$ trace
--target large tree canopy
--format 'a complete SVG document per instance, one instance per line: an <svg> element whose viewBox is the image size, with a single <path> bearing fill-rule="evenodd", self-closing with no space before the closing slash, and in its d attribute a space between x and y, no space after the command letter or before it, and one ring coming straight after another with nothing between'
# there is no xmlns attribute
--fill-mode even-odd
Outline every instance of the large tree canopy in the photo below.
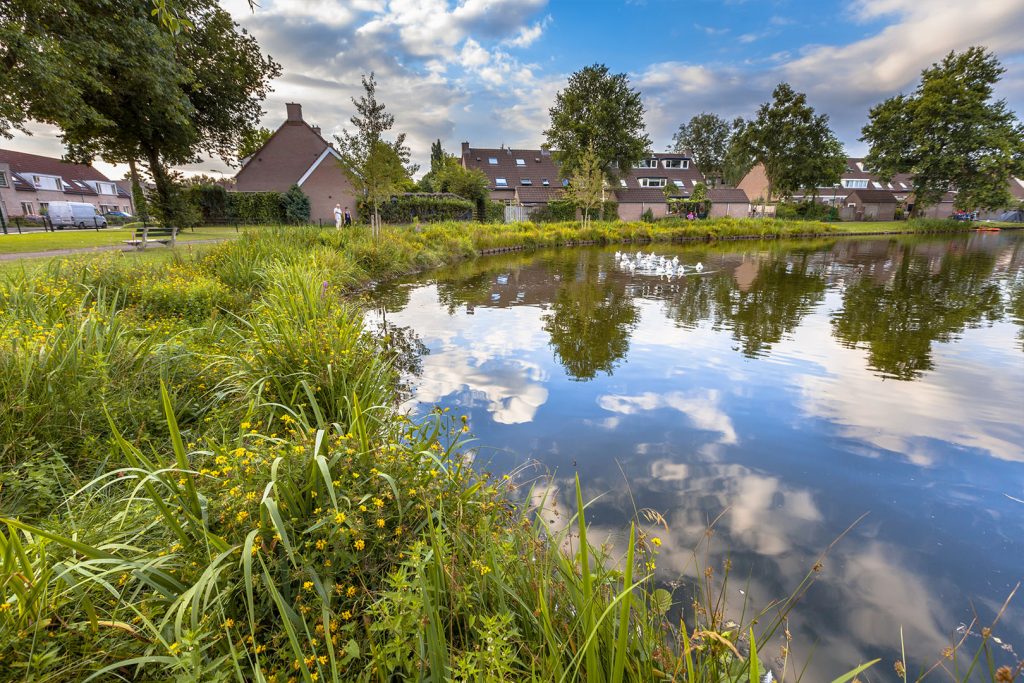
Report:
<svg viewBox="0 0 1024 683"><path fill-rule="evenodd" d="M98 155L113 163L144 159L157 187L156 209L168 219L173 212L173 186L166 166L196 161L201 153L233 162L243 133L255 127L262 113L261 103L269 92L269 81L280 73L280 66L262 54L255 38L242 32L215 0L179 0L174 9L185 22L178 33L169 32L148 4L132 0L0 0L0 134L8 135L31 119L60 127L70 158L86 162Z"/></svg>
<svg viewBox="0 0 1024 683"><path fill-rule="evenodd" d="M644 109L639 92L631 89L626 74L611 74L606 66L596 64L582 69L571 76L566 88L557 94L555 104L549 111L551 119L550 127L545 131L546 147L558 151L563 174L568 177L576 172L588 150L592 147L607 176L614 180L622 172L636 164L650 151L651 143L644 130Z"/></svg>
<svg viewBox="0 0 1024 683"><path fill-rule="evenodd" d="M735 134L736 147L732 152L735 157L749 159L763 164L769 181L769 195L788 198L800 190L813 193L817 187L830 186L838 182L846 164L845 152L841 143L829 127L827 115L817 114L807 102L805 94L796 92L786 83L781 83L774 89L772 102L761 105L754 119L743 124Z"/></svg>
<svg viewBox="0 0 1024 683"><path fill-rule="evenodd" d="M725 161L732 132L731 124L716 114L704 112L693 117L688 122L681 125L673 138L673 150L677 153L689 152L700 171L712 182L723 177Z"/></svg>
<svg viewBox="0 0 1024 683"><path fill-rule="evenodd" d="M996 57L981 47L973 47L962 53L951 52L940 62L923 71L921 81L912 95L898 95L879 104L870 111L869 122L862 130L862 140L870 143L870 151L864 163L886 182L896 173L912 173L915 198L915 211L938 202L949 189L957 190L956 205L963 209L994 209L1007 205L1010 200L1007 188L1011 177L1024 173L1024 128L1003 100L993 101L993 88L1004 71Z"/></svg>

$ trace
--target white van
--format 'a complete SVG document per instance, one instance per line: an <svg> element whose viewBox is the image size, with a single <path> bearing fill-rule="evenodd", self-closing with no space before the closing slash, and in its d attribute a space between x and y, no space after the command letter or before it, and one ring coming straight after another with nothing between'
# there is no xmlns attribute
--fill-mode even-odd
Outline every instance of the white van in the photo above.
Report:
<svg viewBox="0 0 1024 683"><path fill-rule="evenodd" d="M72 226L82 228L107 227L106 218L99 214L96 208L93 204L81 202L55 201L48 204L47 214L53 226Z"/></svg>

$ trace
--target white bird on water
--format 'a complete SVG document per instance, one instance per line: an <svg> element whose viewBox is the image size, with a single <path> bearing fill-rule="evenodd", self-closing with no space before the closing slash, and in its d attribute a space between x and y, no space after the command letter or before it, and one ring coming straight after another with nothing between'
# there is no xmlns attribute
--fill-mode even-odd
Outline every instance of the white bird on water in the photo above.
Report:
<svg viewBox="0 0 1024 683"><path fill-rule="evenodd" d="M702 272L704 268L702 262L698 262L695 267L696 272Z"/></svg>

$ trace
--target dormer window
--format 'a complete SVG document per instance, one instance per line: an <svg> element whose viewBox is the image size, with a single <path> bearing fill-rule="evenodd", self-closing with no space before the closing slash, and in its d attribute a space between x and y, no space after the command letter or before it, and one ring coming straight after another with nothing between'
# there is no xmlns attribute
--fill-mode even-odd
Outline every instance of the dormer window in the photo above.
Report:
<svg viewBox="0 0 1024 683"><path fill-rule="evenodd" d="M643 159L638 162L635 168L641 169L658 168L658 159L654 158L648 159Z"/></svg>
<svg viewBox="0 0 1024 683"><path fill-rule="evenodd" d="M495 157L489 157L487 162L491 165L497 165L499 160Z"/></svg>
<svg viewBox="0 0 1024 683"><path fill-rule="evenodd" d="M495 181L495 185L499 187L506 187L508 186L506 178L496 178Z"/></svg>
<svg viewBox="0 0 1024 683"><path fill-rule="evenodd" d="M521 178L520 183L524 186L531 186L532 184L532 180L528 178Z"/></svg>
<svg viewBox="0 0 1024 683"><path fill-rule="evenodd" d="M628 187L627 183L625 179L620 179L620 183L622 188L626 188Z"/></svg>
<svg viewBox="0 0 1024 683"><path fill-rule="evenodd" d="M689 159L665 159L663 163L665 168L674 169L682 169L684 170L689 168Z"/></svg>
<svg viewBox="0 0 1024 683"><path fill-rule="evenodd" d="M667 178L638 178L641 187L652 188L662 188L666 186L667 182Z"/></svg>
<svg viewBox="0 0 1024 683"><path fill-rule="evenodd" d="M0 187L4 187L4 188L8 187L8 182L6 172L0 171Z"/></svg>
<svg viewBox="0 0 1024 683"><path fill-rule="evenodd" d="M542 184L544 187L548 187L549 185L549 181L547 178L543 178L542 180Z"/></svg>
<svg viewBox="0 0 1024 683"><path fill-rule="evenodd" d="M33 184L36 189L53 190L62 190L62 183L59 176L39 175L32 175Z"/></svg>
<svg viewBox="0 0 1024 683"><path fill-rule="evenodd" d="M518 167L525 167L526 164L525 159L518 158L515 160L517 168Z"/></svg>

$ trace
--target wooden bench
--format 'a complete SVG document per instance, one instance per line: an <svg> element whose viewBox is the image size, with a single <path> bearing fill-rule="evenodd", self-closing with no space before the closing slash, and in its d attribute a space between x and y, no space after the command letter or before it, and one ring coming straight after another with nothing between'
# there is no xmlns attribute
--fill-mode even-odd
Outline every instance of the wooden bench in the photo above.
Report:
<svg viewBox="0 0 1024 683"><path fill-rule="evenodd" d="M166 245L174 245L178 227L167 227L145 226L144 227L135 229L132 240L124 240L124 243L143 249L150 243L160 243Z"/></svg>

